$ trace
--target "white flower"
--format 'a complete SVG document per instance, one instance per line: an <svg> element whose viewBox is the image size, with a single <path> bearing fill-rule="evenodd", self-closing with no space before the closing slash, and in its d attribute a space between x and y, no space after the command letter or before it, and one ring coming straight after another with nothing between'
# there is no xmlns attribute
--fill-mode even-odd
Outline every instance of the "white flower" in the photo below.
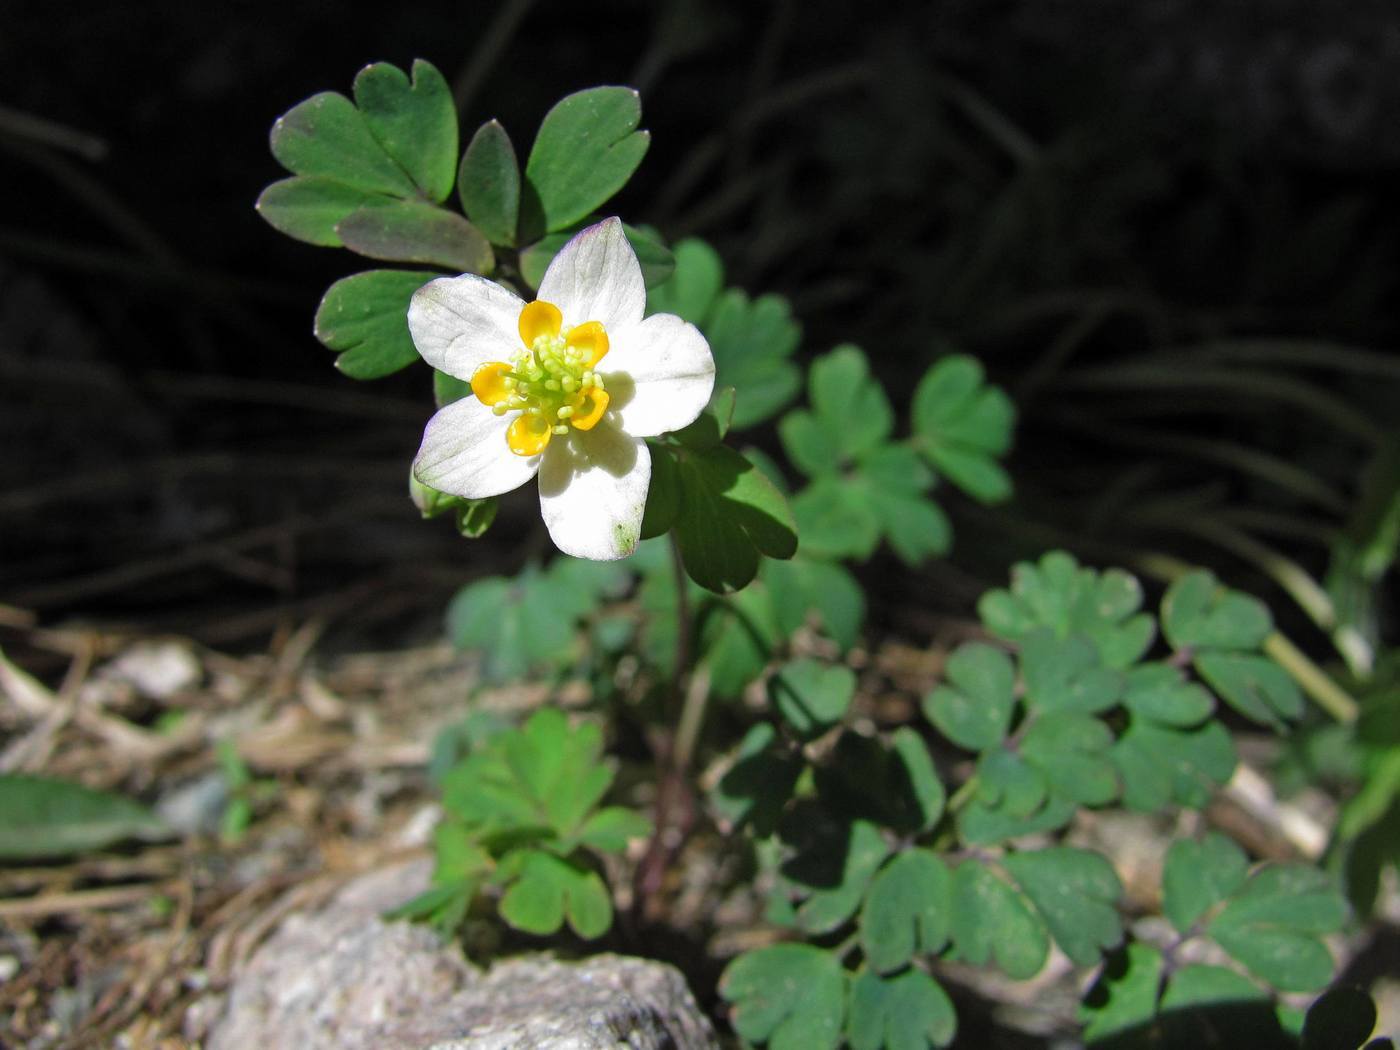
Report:
<svg viewBox="0 0 1400 1050"><path fill-rule="evenodd" d="M483 498L514 490L538 474L542 516L557 547L569 555L609 561L631 555L638 540L651 474L650 455L643 439L684 427L700 414L712 394L715 366L706 338L692 325L669 313L643 318L646 294L639 264L618 219L610 218L577 234L556 254L538 288L538 300L528 303L498 284L473 274L434 280L413 294L407 323L419 353L433 367L470 383L474 394L443 407L429 421L412 470L424 485L465 498Z"/></svg>

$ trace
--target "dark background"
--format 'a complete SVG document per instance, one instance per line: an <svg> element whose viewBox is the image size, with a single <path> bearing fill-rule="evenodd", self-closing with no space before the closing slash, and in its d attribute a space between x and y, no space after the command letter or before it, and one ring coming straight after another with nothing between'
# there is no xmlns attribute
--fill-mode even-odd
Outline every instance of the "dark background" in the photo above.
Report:
<svg viewBox="0 0 1400 1050"><path fill-rule="evenodd" d="M947 494L959 533L953 562L913 577L879 558L864 570L879 623L914 601L960 607L1015 556L1067 541L1103 549L1168 549L1278 597L1246 564L1183 528L1142 521L1143 505L1241 508L1272 516L1272 541L1320 574L1332 556L1325 540L1355 518L1365 468L1394 436L1397 238L1400 153L1400 10L1390 3L972 0L938 3L395 3L53 4L6 0L0 32L0 547L0 602L50 621L82 616L187 632L217 644L255 643L288 614L342 617L367 630L431 627L451 589L477 574L516 571L538 525L525 493L486 540L467 545L443 522L421 524L405 496L408 464L431 406L425 368L366 385L341 377L310 331L316 303L330 281L367 266L347 253L290 242L251 210L262 187L283 174L266 147L273 119L316 90L347 90L366 62L432 60L455 86L465 131L498 116L524 155L542 113L565 92L605 82L638 86L653 147L615 210L675 238L698 233L721 250L733 285L788 295L803 326L805 359L848 339L863 345L900 406L928 363L949 347L975 352L1021 405L1016 504L991 512ZM1096 388L1074 370L1139 359L1188 373L1209 341L1241 335L1315 348L1310 363L1238 363L1244 387L1196 392ZM1195 437L1251 448L1310 472L1327 490L1310 498L1181 448ZM1301 399L1271 399L1248 386L1261 373L1303 382ZM1335 397L1362 425L1319 417L1306 401ZM1327 347L1366 350L1365 368L1331 367Z"/></svg>

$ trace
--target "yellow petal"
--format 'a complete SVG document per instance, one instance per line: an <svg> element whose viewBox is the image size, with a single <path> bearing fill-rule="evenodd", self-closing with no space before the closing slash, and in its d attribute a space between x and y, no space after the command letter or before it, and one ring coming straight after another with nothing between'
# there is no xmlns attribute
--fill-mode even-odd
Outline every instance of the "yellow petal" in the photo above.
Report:
<svg viewBox="0 0 1400 1050"><path fill-rule="evenodd" d="M571 328L564 338L567 346L577 349L584 358L583 362L586 367L591 368L609 351L609 340L603 324L597 321L589 321Z"/></svg>
<svg viewBox="0 0 1400 1050"><path fill-rule="evenodd" d="M512 452L521 456L532 456L541 453L549 442L552 435L552 428L549 422L538 416L522 414L510 426L507 431L507 442Z"/></svg>
<svg viewBox="0 0 1400 1050"><path fill-rule="evenodd" d="M581 398L577 405L575 414L567 421L579 430L590 430L600 421L607 409L610 399L609 395L606 391L594 388Z"/></svg>
<svg viewBox="0 0 1400 1050"><path fill-rule="evenodd" d="M492 406L509 397L510 391L505 384L505 373L510 371L510 365L499 362L491 362L481 366L473 373L470 385L475 396L485 405Z"/></svg>
<svg viewBox="0 0 1400 1050"><path fill-rule="evenodd" d="M541 336L553 337L558 335L562 322L562 314L556 305L545 301L537 300L524 305L519 317L519 331L525 347L531 347L536 339Z"/></svg>

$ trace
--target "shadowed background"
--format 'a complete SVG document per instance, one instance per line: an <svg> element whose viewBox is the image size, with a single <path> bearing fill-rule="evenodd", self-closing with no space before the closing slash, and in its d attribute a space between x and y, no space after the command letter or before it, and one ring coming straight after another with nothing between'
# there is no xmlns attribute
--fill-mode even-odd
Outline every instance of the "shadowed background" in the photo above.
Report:
<svg viewBox="0 0 1400 1050"><path fill-rule="evenodd" d="M731 285L790 296L808 358L848 339L862 344L891 390L907 390L937 354L951 347L978 354L1021 407L1014 505L989 512L939 493L960 526L953 561L918 577L880 559L865 568L876 624L888 625L915 603L964 605L1016 555L1070 541L1089 554L1167 548L1276 598L1263 561L1198 528L1207 516L1321 574L1338 566L1338 539L1364 518L1368 468L1395 471L1397 209L1400 13L1384 2L1349 4L1342 13L1282 0L1234 13L1204 1L821 4L770 2L395 4L359 15L341 4L53 5L11 1L1 36L0 161L8 191L0 216L0 573L0 602L51 621L78 615L179 630L217 644L259 640L288 614L343 618L362 631L432 630L453 587L547 551L530 491L510 500L486 540L466 543L443 520L423 525L406 497L407 467L432 405L426 368L366 384L340 377L310 331L315 305L331 280L374 264L283 238L251 210L260 188L283 174L266 147L272 119L317 90L344 90L366 62L431 59L454 85L465 131L498 116L524 153L543 112L563 93L603 82L638 86L653 145L636 178L611 207L674 238L699 234L720 249Z"/></svg>

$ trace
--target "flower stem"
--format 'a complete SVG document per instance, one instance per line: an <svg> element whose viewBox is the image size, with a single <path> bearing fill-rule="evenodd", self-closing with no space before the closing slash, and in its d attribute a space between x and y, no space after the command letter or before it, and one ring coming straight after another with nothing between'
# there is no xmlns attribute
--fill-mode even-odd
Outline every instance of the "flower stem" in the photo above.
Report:
<svg viewBox="0 0 1400 1050"><path fill-rule="evenodd" d="M688 776L709 698L709 676L702 670L691 675L693 622L688 593L688 580L675 538L670 540L676 588L677 642L668 709L676 714L676 731L657 745L658 778L653 832L634 882L635 905L645 919L655 921L662 914L660 896L668 869L679 852L695 820L695 795Z"/></svg>

